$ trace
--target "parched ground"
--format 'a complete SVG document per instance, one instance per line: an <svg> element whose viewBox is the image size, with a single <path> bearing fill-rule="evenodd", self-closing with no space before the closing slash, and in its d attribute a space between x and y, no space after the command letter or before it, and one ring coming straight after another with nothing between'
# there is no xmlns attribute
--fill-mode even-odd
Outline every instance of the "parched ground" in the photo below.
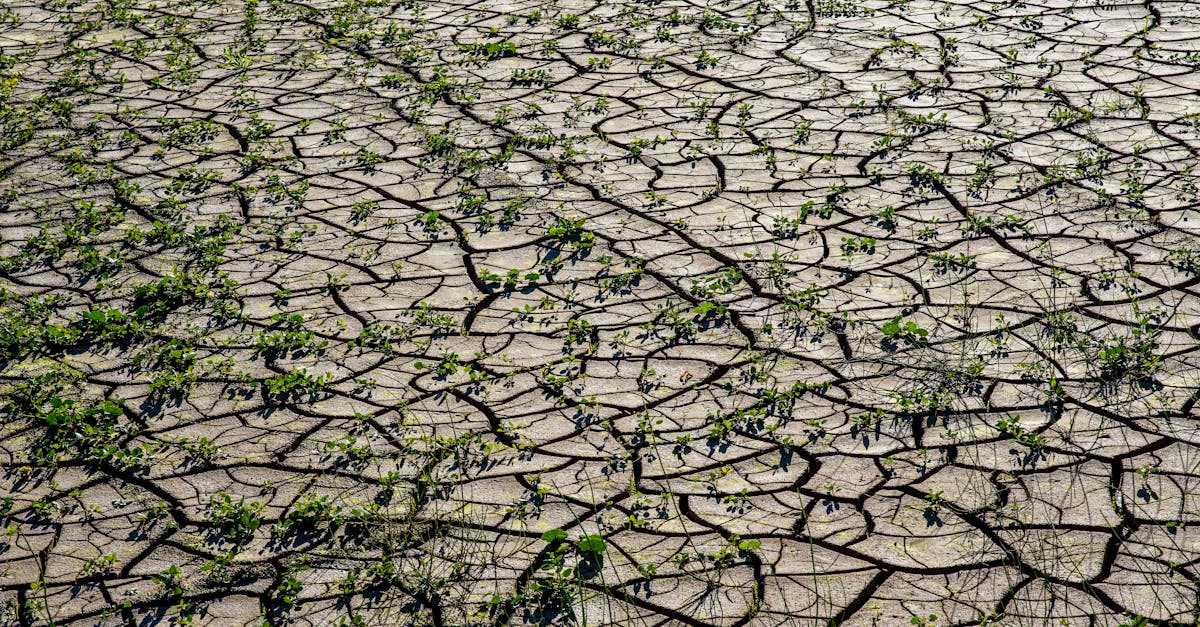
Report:
<svg viewBox="0 0 1200 627"><path fill-rule="evenodd" d="M0 521L0 625L491 625L1104 626L1195 625L1200 617L1200 211L1200 11L1194 1L642 0L99 0L0 2Z"/></svg>

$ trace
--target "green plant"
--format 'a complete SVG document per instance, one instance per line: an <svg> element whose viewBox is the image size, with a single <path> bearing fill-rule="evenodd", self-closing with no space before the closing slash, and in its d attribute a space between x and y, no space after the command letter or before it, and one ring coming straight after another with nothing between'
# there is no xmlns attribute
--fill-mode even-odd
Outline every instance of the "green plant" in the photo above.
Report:
<svg viewBox="0 0 1200 627"><path fill-rule="evenodd" d="M318 496L310 494L304 494L296 501L285 515L276 528L280 533L286 533L316 530L321 523L327 523L331 528L335 528L343 522L342 508L331 503L327 495Z"/></svg>
<svg viewBox="0 0 1200 627"><path fill-rule="evenodd" d="M920 327L913 321L909 320L902 325L901 322L904 316L896 316L881 326L880 329L885 338L902 340L910 344L919 344L924 342L929 337L929 330Z"/></svg>
<svg viewBox="0 0 1200 627"><path fill-rule="evenodd" d="M181 579L183 572L180 566L172 564L161 572L152 576L153 580L160 585L168 596L180 596L183 592L183 588Z"/></svg>
<svg viewBox="0 0 1200 627"><path fill-rule="evenodd" d="M240 497L238 501L234 501L232 496L223 492L211 497L209 504L209 522L236 541L244 541L252 537L262 524L261 513L265 505L260 502L247 502L244 497Z"/></svg>
<svg viewBox="0 0 1200 627"><path fill-rule="evenodd" d="M281 580L276 589L276 592L283 607L288 608L292 607L298 604L299 596L303 588L301 582L296 578L294 574L288 573Z"/></svg>
<svg viewBox="0 0 1200 627"><path fill-rule="evenodd" d="M841 248L842 256L848 260L853 258L856 253L861 252L868 254L874 254L875 251L876 239L872 237L844 237L841 241Z"/></svg>
<svg viewBox="0 0 1200 627"><path fill-rule="evenodd" d="M306 319L301 314L290 314L278 313L273 315L271 319L276 330L264 330L255 334L254 349L259 352L269 356L273 356L310 351L318 351L328 346L328 340L318 340L313 332L303 328Z"/></svg>
<svg viewBox="0 0 1200 627"><path fill-rule="evenodd" d="M997 428L1015 441L1031 449L1032 451L1037 452L1046 446L1047 442L1043 435L1035 431L1028 430L1021 424L1019 416L1015 416L1003 419L997 423Z"/></svg>
<svg viewBox="0 0 1200 627"><path fill-rule="evenodd" d="M270 398L276 401L287 401L303 396L310 396L319 392L328 384L331 378L329 374L314 376L310 374L303 368L295 368L285 373L265 379L262 382Z"/></svg>
<svg viewBox="0 0 1200 627"><path fill-rule="evenodd" d="M547 235L563 245L569 245L581 250L588 250L593 247L595 240L595 235L585 230L586 218L569 218L557 217L554 225L549 228Z"/></svg>

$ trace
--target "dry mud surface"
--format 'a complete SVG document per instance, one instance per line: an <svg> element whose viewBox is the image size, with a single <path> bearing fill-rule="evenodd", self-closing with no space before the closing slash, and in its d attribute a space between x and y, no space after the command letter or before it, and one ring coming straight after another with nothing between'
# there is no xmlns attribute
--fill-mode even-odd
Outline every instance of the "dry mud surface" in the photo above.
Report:
<svg viewBox="0 0 1200 627"><path fill-rule="evenodd" d="M0 625L879 625L1100 626L1195 625L1200 611L1200 433L1197 428L1200 231L1195 167L1200 163L1200 12L1194 2L647 1L251 0L8 1L0 9L0 517Z"/></svg>

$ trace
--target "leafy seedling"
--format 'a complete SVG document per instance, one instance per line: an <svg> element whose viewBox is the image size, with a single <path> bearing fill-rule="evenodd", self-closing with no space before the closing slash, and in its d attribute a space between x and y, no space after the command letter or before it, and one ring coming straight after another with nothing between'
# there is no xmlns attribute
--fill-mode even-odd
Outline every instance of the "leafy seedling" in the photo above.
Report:
<svg viewBox="0 0 1200 627"><path fill-rule="evenodd" d="M897 316L882 325L880 329L885 338L890 341L900 340L911 345L920 344L926 341L929 335L929 331L920 327L911 320L901 324L902 316Z"/></svg>

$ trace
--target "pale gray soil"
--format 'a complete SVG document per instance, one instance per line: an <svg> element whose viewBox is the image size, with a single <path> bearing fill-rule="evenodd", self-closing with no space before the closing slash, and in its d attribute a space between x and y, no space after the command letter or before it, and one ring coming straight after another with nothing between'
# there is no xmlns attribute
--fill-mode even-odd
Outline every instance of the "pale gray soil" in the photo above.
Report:
<svg viewBox="0 0 1200 627"><path fill-rule="evenodd" d="M0 501L0 625L672 625L1091 626L1196 625L1200 613L1200 428L1200 292L1200 12L1194 2L645 1L245 0L10 1L0 7Z"/></svg>

